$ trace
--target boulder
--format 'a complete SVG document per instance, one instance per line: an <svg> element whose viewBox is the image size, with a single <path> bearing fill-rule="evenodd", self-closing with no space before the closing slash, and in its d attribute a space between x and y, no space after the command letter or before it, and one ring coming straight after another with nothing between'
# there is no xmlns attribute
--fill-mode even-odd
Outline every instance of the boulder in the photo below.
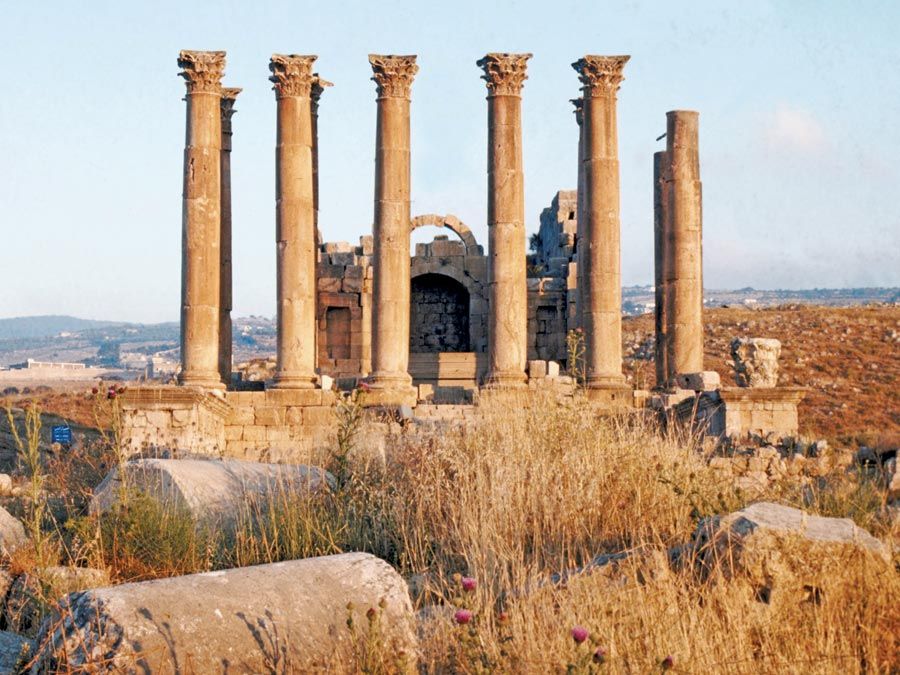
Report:
<svg viewBox="0 0 900 675"><path fill-rule="evenodd" d="M771 502L758 502L732 514L711 517L701 521L692 538L693 558L702 574L707 577L721 576L726 579L741 578L748 580L760 598L768 602L774 598L803 597L813 589L816 593L830 583L839 583L848 576L841 573L849 567L860 569L859 562L867 560L888 570L890 557L886 546L849 519L831 518L810 515L800 510Z"/></svg>
<svg viewBox="0 0 900 675"><path fill-rule="evenodd" d="M127 489L151 495L163 503L187 510L198 519L233 520L237 512L236 506L249 494L263 495L283 490L297 491L314 490L334 485L334 479L324 469L303 465L272 464L232 460L170 459L139 459L124 463L121 468L124 474ZM96 513L108 510L120 498L121 488L120 471L118 466L108 474L96 489L91 502L91 510Z"/></svg>
<svg viewBox="0 0 900 675"><path fill-rule="evenodd" d="M190 663L190 672L327 672L339 666L353 671L352 665L371 645L366 643L370 628L378 631L377 642L383 647L390 669L413 671L416 658L416 640L412 607L404 580L386 562L366 553L351 553L128 584L73 594L62 602L60 612L67 620L55 616L46 622L37 641L38 657L34 672L49 672L90 670L90 664L104 663L104 669L177 674Z"/></svg>
<svg viewBox="0 0 900 675"><path fill-rule="evenodd" d="M0 507L0 556L8 557L27 542L27 537L22 523L8 512L4 508Z"/></svg>
<svg viewBox="0 0 900 675"><path fill-rule="evenodd" d="M0 673L12 673L19 672L19 667L27 663L31 656L32 645L31 641L24 637L7 631L0 631Z"/></svg>
<svg viewBox="0 0 900 675"><path fill-rule="evenodd" d="M778 361L781 350L781 344L779 340L770 338L735 338L731 344L731 352L734 364L736 384L741 387L773 388L777 386L778 376Z"/></svg>

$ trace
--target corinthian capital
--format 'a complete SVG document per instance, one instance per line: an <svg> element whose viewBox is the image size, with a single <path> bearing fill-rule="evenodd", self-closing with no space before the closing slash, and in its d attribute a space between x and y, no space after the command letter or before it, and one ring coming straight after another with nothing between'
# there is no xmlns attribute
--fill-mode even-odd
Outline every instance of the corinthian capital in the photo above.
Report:
<svg viewBox="0 0 900 675"><path fill-rule="evenodd" d="M220 110L223 123L225 122L229 122L235 111L234 106L237 96L241 93L242 89L240 88L222 88L221 93Z"/></svg>
<svg viewBox="0 0 900 675"><path fill-rule="evenodd" d="M520 96L524 82L527 78L526 71L527 61L532 57L531 53L514 54L510 53L490 53L475 63L486 72L481 78L486 81L490 96L507 95Z"/></svg>
<svg viewBox="0 0 900 675"><path fill-rule="evenodd" d="M379 98L392 97L409 98L411 85L418 70L415 55L398 56L394 55L382 55L370 54L368 58L373 70L373 79L377 86L377 93Z"/></svg>
<svg viewBox="0 0 900 675"><path fill-rule="evenodd" d="M221 90L221 82L224 72L226 52L222 51L199 51L183 50L179 52L178 65L183 71L178 74L185 79L188 93L212 93L219 94Z"/></svg>
<svg viewBox="0 0 900 675"><path fill-rule="evenodd" d="M615 95L624 79L623 70L625 65L630 58L628 55L610 56L587 55L571 65L577 72L586 95L596 96L607 95Z"/></svg>
<svg viewBox="0 0 900 675"><path fill-rule="evenodd" d="M312 109L314 113L317 111L320 98L326 87L332 87L333 83L321 78L318 73L314 73L313 77L313 81L311 89L311 97Z"/></svg>
<svg viewBox="0 0 900 675"><path fill-rule="evenodd" d="M268 79L273 83L277 98L289 96L309 97L315 77L312 71L313 62L317 59L317 55L287 55L275 54L271 57L269 68L273 75Z"/></svg>

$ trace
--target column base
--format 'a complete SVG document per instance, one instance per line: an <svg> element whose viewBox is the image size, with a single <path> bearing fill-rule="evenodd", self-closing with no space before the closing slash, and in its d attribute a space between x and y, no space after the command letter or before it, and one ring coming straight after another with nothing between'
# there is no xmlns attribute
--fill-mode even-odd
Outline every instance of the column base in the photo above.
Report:
<svg viewBox="0 0 900 675"><path fill-rule="evenodd" d="M294 373L276 373L273 383L270 388L275 389L312 389L317 387L318 377L315 373L307 375Z"/></svg>
<svg viewBox="0 0 900 675"><path fill-rule="evenodd" d="M583 390L588 400L612 407L634 407L634 389L626 383L623 375L622 379L608 378L589 380Z"/></svg>
<svg viewBox="0 0 900 675"><path fill-rule="evenodd" d="M377 406L406 406L415 407L418 400L418 389L412 385L412 378L406 373L381 371L370 375L367 382L368 386L362 398L362 405L366 407Z"/></svg>
<svg viewBox="0 0 900 675"><path fill-rule="evenodd" d="M515 389L524 388L527 383L527 378L524 372L514 371L494 371L489 373L485 378L481 388L486 390L509 389Z"/></svg>
<svg viewBox="0 0 900 675"><path fill-rule="evenodd" d="M178 382L181 386L223 390L227 388L225 383L221 381L221 378L218 372L211 371L207 372L197 371L189 372L182 372L178 377Z"/></svg>

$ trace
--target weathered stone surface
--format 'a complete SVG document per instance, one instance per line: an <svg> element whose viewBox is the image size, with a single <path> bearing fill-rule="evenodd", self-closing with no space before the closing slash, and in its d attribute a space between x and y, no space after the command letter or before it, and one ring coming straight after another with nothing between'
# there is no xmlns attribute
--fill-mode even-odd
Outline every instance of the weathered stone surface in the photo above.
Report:
<svg viewBox="0 0 900 675"><path fill-rule="evenodd" d="M18 672L17 667L25 664L30 656L32 648L32 642L25 637L8 631L0 631L0 672L5 673L13 673Z"/></svg>
<svg viewBox="0 0 900 675"><path fill-rule="evenodd" d="M10 475L4 473L0 473L0 494L8 494L12 491L13 485L12 479Z"/></svg>
<svg viewBox="0 0 900 675"><path fill-rule="evenodd" d="M51 566L29 573L19 575L11 585L3 610L3 619L6 626L18 632L32 636L36 633L44 610L43 606L71 593L109 585L110 579L107 571L98 569L61 566Z"/></svg>
<svg viewBox="0 0 900 675"><path fill-rule="evenodd" d="M20 521L0 506L0 555L5 556L9 556L28 541L25 532L24 527Z"/></svg>
<svg viewBox="0 0 900 675"><path fill-rule="evenodd" d="M64 601L74 619L61 627L54 620L46 624L40 637L39 667L49 671L66 666L77 669L91 662L92 654L110 659L112 667L161 674L179 672L188 663L192 672L271 672L276 669L285 672L321 672L350 663L355 650L363 648L368 625L366 614L372 608L388 654L404 654L411 672L415 661L416 642L412 608L405 582L388 564L366 553L352 553L129 584L72 595ZM357 633L355 638L346 623L351 612Z"/></svg>
<svg viewBox="0 0 900 675"><path fill-rule="evenodd" d="M302 465L271 464L233 460L188 460L143 459L126 462L123 466L127 487L153 496L163 502L189 511L197 517L206 519L233 520L237 506L247 494L265 495L280 490L315 490L333 481L332 477L323 469ZM93 512L108 510L118 499L121 485L118 468L110 472L96 489L90 505Z"/></svg>
<svg viewBox="0 0 900 675"><path fill-rule="evenodd" d="M840 578L840 569L862 556L870 556L885 564L890 560L885 545L848 519L829 518L810 515L798 509L768 502L759 502L731 514L709 518L701 522L694 534L692 542L699 566L706 574L721 573L725 578L744 577L768 598L802 596L804 589L820 589L826 579Z"/></svg>
<svg viewBox="0 0 900 675"><path fill-rule="evenodd" d="M714 371L704 371L693 373L680 373L676 375L676 384L679 389L695 391L713 391L717 389L721 386L721 380L719 374Z"/></svg>
<svg viewBox="0 0 900 675"><path fill-rule="evenodd" d="M731 344L731 352L734 364L736 382L739 387L747 387L772 388L777 386L778 376L778 360L781 350L781 344L779 340L771 338L735 338Z"/></svg>

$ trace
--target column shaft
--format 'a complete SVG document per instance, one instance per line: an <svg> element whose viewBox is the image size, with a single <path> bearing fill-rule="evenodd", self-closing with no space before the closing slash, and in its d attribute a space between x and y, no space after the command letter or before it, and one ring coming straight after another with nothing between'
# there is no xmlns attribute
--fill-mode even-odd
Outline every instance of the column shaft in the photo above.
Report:
<svg viewBox="0 0 900 675"><path fill-rule="evenodd" d="M280 388L312 388L316 381L316 241L313 184L312 142L310 93L313 76L311 68L316 56L273 55L270 65L277 103L276 189L277 291L277 361L274 387Z"/></svg>
<svg viewBox="0 0 900 675"><path fill-rule="evenodd" d="M372 363L371 388L379 392L381 403L399 403L408 401L413 390L408 372L410 325L410 90L416 71L415 56L369 56L378 90L377 105L374 210L373 308L372 325Z"/></svg>
<svg viewBox="0 0 900 675"><path fill-rule="evenodd" d="M187 86L187 120L183 191L182 242L181 375L180 384L213 388L223 388L219 368L219 344L221 189L221 115L220 111L221 83L225 60L225 52L181 51L178 62Z"/></svg>
<svg viewBox="0 0 900 675"><path fill-rule="evenodd" d="M586 187L585 182L585 129L583 121L583 98L571 100L575 107L575 114L579 132L577 161L576 240L576 327L584 329L584 300L585 272L588 258L584 254L586 213L584 208Z"/></svg>
<svg viewBox="0 0 900 675"><path fill-rule="evenodd" d="M667 356L670 383L676 374L698 372L703 371L703 333L702 320L703 298L702 265L702 188L700 179L698 138L699 114L693 111L672 111L667 113L667 195L669 232L667 258L667 281L669 304L666 310Z"/></svg>
<svg viewBox="0 0 900 675"><path fill-rule="evenodd" d="M668 297L666 292L668 273L666 265L667 241L668 232L667 223L667 213L668 209L667 190L668 185L665 179L667 164L665 151L655 152L653 157L654 217L654 274L655 296L654 308L655 330L655 364L656 384L659 389L667 386L670 378L668 367L666 338Z"/></svg>
<svg viewBox="0 0 900 675"><path fill-rule="evenodd" d="M484 69L488 92L488 178L489 278L488 371L485 384L498 387L521 386L525 383L525 368L527 356L527 296L524 212L524 183L521 114L521 92L526 76L526 63L532 54L500 54L492 53L477 62Z"/></svg>
<svg viewBox="0 0 900 675"><path fill-rule="evenodd" d="M220 105L222 134L220 159L221 195L220 272L219 368L223 383L227 386L231 383L232 361L232 323L231 312L233 308L232 234L231 168L232 128L231 119L234 113L234 103L241 89L235 88L223 89Z"/></svg>
<svg viewBox="0 0 900 675"><path fill-rule="evenodd" d="M574 65L584 86L585 164L585 204L586 216L584 257L586 261L584 299L584 317L586 333L586 370L588 386L594 388L622 388L625 380L622 371L621 320L620 228L619 211L619 170L617 136L616 93L623 78L622 70L629 57L586 56Z"/></svg>

